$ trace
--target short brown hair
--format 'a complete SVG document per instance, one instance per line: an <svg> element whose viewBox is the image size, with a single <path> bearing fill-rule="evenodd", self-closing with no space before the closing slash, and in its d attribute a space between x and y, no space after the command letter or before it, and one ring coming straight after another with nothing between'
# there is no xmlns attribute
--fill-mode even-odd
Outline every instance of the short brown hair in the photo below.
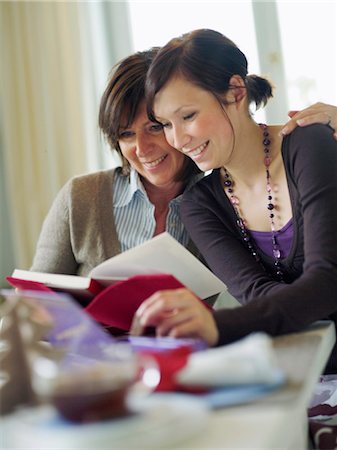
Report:
<svg viewBox="0 0 337 450"><path fill-rule="evenodd" d="M121 127L129 127L135 119L142 101L145 101L145 81L147 72L152 61L160 47L154 47L148 50L135 53L122 60L114 67L106 88L102 96L99 111L99 126L110 146L118 152L122 159L123 175L129 175L130 171L130 166L128 161L123 156L119 144L120 131ZM192 176L200 171L190 158L186 158L182 171L177 174L177 181L186 181L186 184Z"/></svg>

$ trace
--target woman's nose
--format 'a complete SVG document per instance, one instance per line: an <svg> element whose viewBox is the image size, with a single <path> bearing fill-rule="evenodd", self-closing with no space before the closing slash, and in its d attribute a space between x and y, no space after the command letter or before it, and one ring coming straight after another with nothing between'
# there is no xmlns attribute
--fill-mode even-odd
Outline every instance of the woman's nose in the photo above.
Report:
<svg viewBox="0 0 337 450"><path fill-rule="evenodd" d="M180 128L173 128L166 136L166 131L165 134L167 139L170 145L177 149L181 151L188 143L190 140L189 136Z"/></svg>
<svg viewBox="0 0 337 450"><path fill-rule="evenodd" d="M142 134L137 135L136 144L136 149L137 155L145 155L151 148L152 143L151 142L151 136L145 133L140 133Z"/></svg>

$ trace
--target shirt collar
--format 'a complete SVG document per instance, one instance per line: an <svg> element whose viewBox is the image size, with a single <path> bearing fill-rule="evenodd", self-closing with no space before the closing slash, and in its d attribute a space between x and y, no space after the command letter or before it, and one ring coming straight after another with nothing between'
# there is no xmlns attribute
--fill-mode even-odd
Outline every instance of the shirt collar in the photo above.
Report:
<svg viewBox="0 0 337 450"><path fill-rule="evenodd" d="M148 197L145 189L139 175L137 171L132 168L130 168L130 177L124 176L121 177L121 183L118 190L118 197L114 199L114 207L122 207L128 205L132 200L136 192L141 192L147 200ZM190 189L195 183L201 179L205 175L203 173L199 173L189 181L186 190ZM180 204L183 195L179 195L170 202L171 203L176 204L174 203Z"/></svg>
<svg viewBox="0 0 337 450"><path fill-rule="evenodd" d="M127 205L131 202L133 197L137 191L142 192L147 198L147 195L138 173L138 172L131 168L129 177L125 176L120 177L120 183L118 189L118 196L114 198L114 207L122 207Z"/></svg>

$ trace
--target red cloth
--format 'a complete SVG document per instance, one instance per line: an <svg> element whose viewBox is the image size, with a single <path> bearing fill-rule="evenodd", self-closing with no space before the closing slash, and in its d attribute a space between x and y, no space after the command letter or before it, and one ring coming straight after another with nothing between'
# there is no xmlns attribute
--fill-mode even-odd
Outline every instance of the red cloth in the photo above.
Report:
<svg viewBox="0 0 337 450"><path fill-rule="evenodd" d="M159 392L172 391L181 391L193 393L201 393L207 391L203 388L191 387L179 384L176 378L177 373L187 364L189 356L194 350L188 346L184 346L179 348L162 352L150 351L142 351L141 354L151 356L156 362L160 371L160 381L155 390Z"/></svg>

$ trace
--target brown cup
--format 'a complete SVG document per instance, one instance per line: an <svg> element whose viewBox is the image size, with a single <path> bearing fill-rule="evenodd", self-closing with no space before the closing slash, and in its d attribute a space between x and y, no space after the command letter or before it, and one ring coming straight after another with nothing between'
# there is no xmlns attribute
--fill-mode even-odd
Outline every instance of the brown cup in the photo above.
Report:
<svg viewBox="0 0 337 450"><path fill-rule="evenodd" d="M89 422L125 416L130 414L126 404L126 397L131 383L124 383L114 386L106 387L81 385L82 383L76 382L71 389L56 388L50 397L50 401L62 416L66 419L73 422Z"/></svg>
<svg viewBox="0 0 337 450"><path fill-rule="evenodd" d="M40 399L53 405L60 414L66 419L73 422L90 422L129 415L126 399L130 388L135 382L137 369L134 361L99 361L88 364L63 368L52 363L48 362L48 366L57 370L48 370L43 371L44 378L40 376L35 378L35 385L40 392Z"/></svg>

